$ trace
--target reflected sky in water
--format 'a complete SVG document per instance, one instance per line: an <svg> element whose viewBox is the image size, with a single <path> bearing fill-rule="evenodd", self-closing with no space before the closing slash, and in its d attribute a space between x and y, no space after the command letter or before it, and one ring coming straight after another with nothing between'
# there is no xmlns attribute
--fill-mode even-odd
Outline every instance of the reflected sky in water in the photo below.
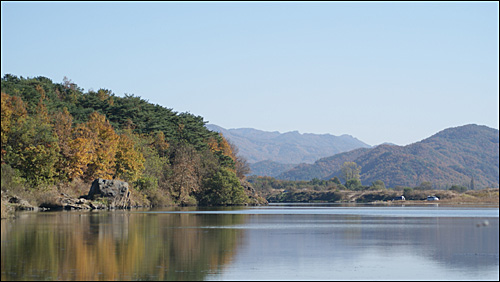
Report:
<svg viewBox="0 0 500 282"><path fill-rule="evenodd" d="M245 214L249 215L270 214L292 214L301 215L305 214L314 215L322 214L329 215L349 215L372 216L397 217L499 217L499 208L479 208L469 207L467 208L461 207L439 206L439 204L435 204L418 207L419 206L399 206L395 207L379 206L363 206L359 207L331 205L282 205L270 204L272 205L249 208L222 208L210 210L174 211L150 211L146 213L169 213L214 214Z"/></svg>
<svg viewBox="0 0 500 282"><path fill-rule="evenodd" d="M499 246L498 207L489 207L400 206L382 207L358 205L271 205L263 207L208 208L176 208L149 210L84 212L77 211L22 213L13 221L2 220L1 238L2 280L499 280Z"/></svg>

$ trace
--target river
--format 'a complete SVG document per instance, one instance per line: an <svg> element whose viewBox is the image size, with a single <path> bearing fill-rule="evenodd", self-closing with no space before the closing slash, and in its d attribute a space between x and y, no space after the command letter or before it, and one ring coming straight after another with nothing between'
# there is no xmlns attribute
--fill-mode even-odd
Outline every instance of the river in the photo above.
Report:
<svg viewBox="0 0 500 282"><path fill-rule="evenodd" d="M414 206L391 206L324 204L273 204L268 206L217 208L172 208L139 210L31 212L19 212L15 220L1 220L1 280L7 280L419 280L499 280L499 207L465 207L436 205Z"/></svg>

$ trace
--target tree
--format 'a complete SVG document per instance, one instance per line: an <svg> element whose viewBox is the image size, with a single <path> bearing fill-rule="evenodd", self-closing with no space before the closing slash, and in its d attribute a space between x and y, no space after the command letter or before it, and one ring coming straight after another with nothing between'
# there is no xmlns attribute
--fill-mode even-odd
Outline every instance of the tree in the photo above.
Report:
<svg viewBox="0 0 500 282"><path fill-rule="evenodd" d="M348 180L345 185L347 189L352 190L359 190L363 187L360 180L355 178L351 178L353 179Z"/></svg>
<svg viewBox="0 0 500 282"><path fill-rule="evenodd" d="M472 175L469 187L470 190L475 190L474 178Z"/></svg>
<svg viewBox="0 0 500 282"><path fill-rule="evenodd" d="M117 150L115 158L115 177L128 181L133 182L139 179L144 169L144 164L145 160L143 156L135 147L133 140L129 136L134 134L129 130L119 136Z"/></svg>
<svg viewBox="0 0 500 282"><path fill-rule="evenodd" d="M233 152L233 148L237 148L235 146L231 146L230 144L224 137L220 132L217 136L213 136L208 139L208 146L212 153L213 153L218 157L220 162L222 166L228 167L236 171L235 169L236 157L235 153ZM243 166L240 168L243 169L244 170Z"/></svg>
<svg viewBox="0 0 500 282"><path fill-rule="evenodd" d="M250 166L245 158L239 155L239 149L234 143L228 142L229 144L234 157L235 165L235 171L238 178L242 179L248 174L251 172Z"/></svg>
<svg viewBox="0 0 500 282"><path fill-rule="evenodd" d="M53 130L58 138L58 142L60 150L60 158L56 166L59 173L60 178L65 179L72 179L76 173L73 161L75 161L74 155L74 151L71 146L73 139L73 132L72 123L73 119L71 115L65 107L62 112L59 112L53 115L51 121L52 119Z"/></svg>
<svg viewBox="0 0 500 282"><path fill-rule="evenodd" d="M102 115L94 111L90 116L89 120L85 126L92 132L95 133L95 139L93 140L94 148L94 156L88 165L88 168L86 172L86 178L90 180L97 178L111 178L115 173L115 158L118 146L118 136L109 122L104 115Z"/></svg>
<svg viewBox="0 0 500 282"><path fill-rule="evenodd" d="M67 169L69 179L74 179L78 177L84 177L84 175L87 175L89 179L92 177L87 174L88 165L95 161L95 148L96 144L97 136L96 132L92 131L84 124L78 124L72 131L72 138L69 143L69 152L68 156L69 158L68 162L69 167Z"/></svg>
<svg viewBox="0 0 500 282"><path fill-rule="evenodd" d="M461 193L465 192L466 190L467 192L467 187L460 185L452 185L452 187L448 189L454 191Z"/></svg>
<svg viewBox="0 0 500 282"><path fill-rule="evenodd" d="M18 130L22 127L28 116L26 108L24 103L20 97L15 96L11 96L3 92L1 94L1 158L2 162L3 162L9 146L15 145L16 142L15 137L11 132Z"/></svg>
<svg viewBox="0 0 500 282"><path fill-rule="evenodd" d="M381 180L377 180L373 182L372 181L371 188L371 189L375 190L386 189L385 183Z"/></svg>
<svg viewBox="0 0 500 282"><path fill-rule="evenodd" d="M332 178L328 181L330 181L337 185L340 185L341 183L340 179L336 176Z"/></svg>
<svg viewBox="0 0 500 282"><path fill-rule="evenodd" d="M59 149L56 136L52 131L51 125L43 122L43 120L28 116L23 122L11 128L9 139L6 149L5 162L21 172L22 177L26 179L32 186L36 186L48 183L52 183L57 174L55 165L57 162Z"/></svg>
<svg viewBox="0 0 500 282"><path fill-rule="evenodd" d="M354 162L344 162L344 163L341 168L342 177L343 177L346 182L352 179L356 179L359 180L360 178L361 167L359 166Z"/></svg>
<svg viewBox="0 0 500 282"><path fill-rule="evenodd" d="M213 177L209 178L204 181L204 189L201 194L199 201L201 205L215 206L222 205L242 205L248 202L248 196L245 194L244 189L234 171L224 167L221 167L214 175Z"/></svg>
<svg viewBox="0 0 500 282"><path fill-rule="evenodd" d="M178 203L183 204L193 204L193 199L190 194L198 191L200 187L200 181L198 171L200 161L199 156L193 147L186 143L182 143L176 147L173 152L172 171L172 175L170 179L171 183L171 194Z"/></svg>

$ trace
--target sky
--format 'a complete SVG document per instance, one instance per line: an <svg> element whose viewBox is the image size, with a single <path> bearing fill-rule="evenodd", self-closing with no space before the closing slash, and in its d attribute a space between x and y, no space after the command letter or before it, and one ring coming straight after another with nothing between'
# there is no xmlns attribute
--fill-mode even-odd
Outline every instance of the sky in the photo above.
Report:
<svg viewBox="0 0 500 282"><path fill-rule="evenodd" d="M157 2L23 2L1 1L1 75L9 74L25 77L45 76L60 84L65 76L84 90L110 89L116 96L134 95L178 112L187 112L203 117L205 121L226 128L254 128L259 130L340 135L349 134L370 145L387 142L402 145L418 142L444 129L473 123L499 129L499 2L465 2Z"/></svg>

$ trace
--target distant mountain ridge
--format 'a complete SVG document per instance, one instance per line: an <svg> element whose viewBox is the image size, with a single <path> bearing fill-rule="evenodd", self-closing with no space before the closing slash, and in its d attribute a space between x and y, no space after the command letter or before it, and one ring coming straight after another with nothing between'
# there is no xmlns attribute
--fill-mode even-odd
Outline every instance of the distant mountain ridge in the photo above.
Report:
<svg viewBox="0 0 500 282"><path fill-rule="evenodd" d="M371 146L349 135L336 136L328 134L310 134L312 133L301 134L297 131L282 133L276 131L270 132L249 128L227 129L211 124L205 126L212 131L221 132L227 139L238 147L240 155L247 159L250 164L257 163L263 161L271 161L284 164L312 163L320 158L359 148L369 148Z"/></svg>
<svg viewBox="0 0 500 282"><path fill-rule="evenodd" d="M425 181L431 182L437 187L455 184L470 186L471 180L476 187L498 187L499 179L499 130L480 125L470 124L446 129L426 139L406 146L388 145L381 145L368 149L362 148L320 159L313 164L302 164L276 177L280 179L297 180L309 180L314 178L327 179L341 175L340 168L345 161L352 161L361 166L361 181L365 186L376 180L382 180L388 188L398 185L414 187Z"/></svg>
<svg viewBox="0 0 500 282"><path fill-rule="evenodd" d="M299 164L284 164L268 160L264 161L262 161L255 163L249 164L251 171L250 175L264 176L268 176L275 177L297 166Z"/></svg>

